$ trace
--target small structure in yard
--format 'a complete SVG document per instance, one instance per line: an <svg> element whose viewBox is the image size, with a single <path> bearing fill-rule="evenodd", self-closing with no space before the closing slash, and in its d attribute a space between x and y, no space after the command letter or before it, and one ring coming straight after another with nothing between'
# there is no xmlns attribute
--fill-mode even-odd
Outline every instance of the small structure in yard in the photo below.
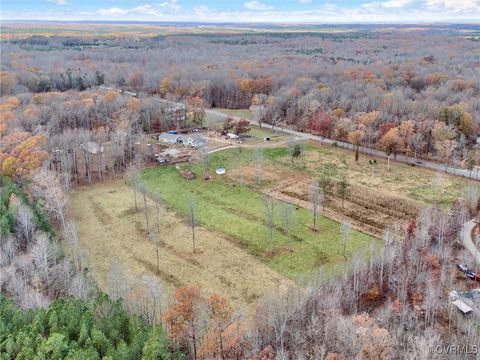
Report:
<svg viewBox="0 0 480 360"><path fill-rule="evenodd" d="M210 180L211 178L211 174L209 169L206 169L204 173L204 180Z"/></svg>
<svg viewBox="0 0 480 360"><path fill-rule="evenodd" d="M452 304L454 306L461 312L465 315L469 314L474 311L476 314L480 314L480 288L476 288L478 289L474 289L462 292L452 291L450 292L449 297Z"/></svg>
<svg viewBox="0 0 480 360"><path fill-rule="evenodd" d="M466 303L459 299L458 299L453 302L453 304L454 306L461 311L464 315L468 314L472 312L472 308L466 304Z"/></svg>
<svg viewBox="0 0 480 360"><path fill-rule="evenodd" d="M98 143L89 141L90 142L88 142L84 144L80 144L80 147L87 152L92 155L94 155L105 152L104 151L104 147L99 144Z"/></svg>
<svg viewBox="0 0 480 360"><path fill-rule="evenodd" d="M181 176L186 179L188 180L192 180L196 178L196 176L194 172L190 169L186 168L188 169L180 170L180 172Z"/></svg>
<svg viewBox="0 0 480 360"><path fill-rule="evenodd" d="M226 135L228 139L233 140L238 140L239 138L239 136L235 134L231 133L227 133Z"/></svg>
<svg viewBox="0 0 480 360"><path fill-rule="evenodd" d="M219 175L224 175L226 172L225 168L217 168L216 170L216 174Z"/></svg>

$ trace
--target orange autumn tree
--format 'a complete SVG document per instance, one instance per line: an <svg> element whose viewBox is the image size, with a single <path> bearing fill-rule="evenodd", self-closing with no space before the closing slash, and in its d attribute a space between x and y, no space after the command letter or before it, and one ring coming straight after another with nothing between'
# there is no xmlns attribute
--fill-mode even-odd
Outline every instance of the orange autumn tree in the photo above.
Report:
<svg viewBox="0 0 480 360"><path fill-rule="evenodd" d="M203 331L205 327L204 315L205 311L205 303L201 295L200 286L185 286L177 289L175 293L173 304L162 317L170 332L172 339L181 347L191 348L193 359L197 360L197 351L199 340L202 336Z"/></svg>
<svg viewBox="0 0 480 360"><path fill-rule="evenodd" d="M401 147L402 142L398 134L398 128L393 126L380 140L380 148L384 151L387 156L387 167L390 171L390 159L391 155L397 153Z"/></svg>
<svg viewBox="0 0 480 360"><path fill-rule="evenodd" d="M240 353L240 346L244 333L244 325L239 319L235 317L232 305L224 298L218 295L213 295L209 298L208 305L208 317L210 321L207 329L207 333L204 338L200 350L200 354L205 358L219 358L223 359L238 358Z"/></svg>
<svg viewBox="0 0 480 360"><path fill-rule="evenodd" d="M2 150L6 152L2 157L1 170L3 175L12 177L17 176L24 176L29 174L34 170L40 167L48 157L48 153L43 150L47 138L43 135L38 135L30 136L30 134L25 132L16 132L6 137L2 140L6 140L2 143Z"/></svg>
<svg viewBox="0 0 480 360"><path fill-rule="evenodd" d="M358 162L359 158L359 148L365 136L364 132L358 129L354 131L353 131L348 134L348 139L351 144L355 145L355 161Z"/></svg>

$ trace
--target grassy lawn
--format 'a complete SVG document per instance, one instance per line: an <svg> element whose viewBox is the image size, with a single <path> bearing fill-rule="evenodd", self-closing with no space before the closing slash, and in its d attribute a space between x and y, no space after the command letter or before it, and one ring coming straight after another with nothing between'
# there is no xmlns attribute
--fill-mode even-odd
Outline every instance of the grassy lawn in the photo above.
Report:
<svg viewBox="0 0 480 360"><path fill-rule="evenodd" d="M159 194L166 204L172 207L181 214L187 215L189 202L194 200L198 222L205 227L223 234L239 243L249 252L277 271L292 279L309 274L315 268L324 267L328 273L345 262L342 252L342 244L340 238L340 224L325 218L320 219L318 233L310 229L312 222L311 215L307 210L300 208L295 211L295 222L293 229L292 253L289 251L287 238L282 229L278 213L281 203L275 202L277 212L274 233L274 255L270 254L270 244L261 195L249 186L238 184L228 183L226 179L216 176L211 181L204 181L201 175L195 180L184 180L174 167L158 167L148 169L142 174L142 178L148 189ZM347 257L355 250L366 250L378 243L369 236L352 230L350 241L347 245ZM211 165L219 164L227 160L224 156L235 156L223 151L216 156L212 156ZM194 164L193 169L197 174L201 174L202 170ZM249 159L246 154L243 161Z"/></svg>
<svg viewBox="0 0 480 360"><path fill-rule="evenodd" d="M287 135L281 132L275 133L269 129L261 128L257 126L253 125L252 124L251 129L251 130L248 134L250 140L258 141L266 144L271 143L273 143L285 141L289 138L288 137ZM267 137L271 138L269 142L265 142L264 139Z"/></svg>
<svg viewBox="0 0 480 360"><path fill-rule="evenodd" d="M216 111L224 113L230 116L234 116L243 118L247 119L251 119L252 117L252 112L248 109L231 109L215 108Z"/></svg>

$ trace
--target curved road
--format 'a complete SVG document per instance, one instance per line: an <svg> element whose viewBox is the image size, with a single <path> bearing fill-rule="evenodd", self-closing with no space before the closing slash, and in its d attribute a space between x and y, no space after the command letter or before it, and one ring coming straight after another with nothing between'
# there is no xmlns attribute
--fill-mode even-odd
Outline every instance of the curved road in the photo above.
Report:
<svg viewBox="0 0 480 360"><path fill-rule="evenodd" d="M480 252L477 248L472 240L472 233L474 228L476 224L473 219L464 224L460 234L461 239L465 247L471 254L474 258L474 261L478 264L476 265L480 265Z"/></svg>
<svg viewBox="0 0 480 360"><path fill-rule="evenodd" d="M297 136L305 139L314 140L326 144L331 144L335 143L340 147L354 151L355 149L352 144L340 141L329 139L319 136L313 134L300 132L290 129L279 128L269 124L262 123L262 127L274 130L276 129L281 132ZM480 174L477 172L472 172L472 176L470 178L470 170L451 167L446 168L444 164L428 161L421 160L420 163L415 163L415 166L426 168L432 170L444 172L455 175L473 179L480 180ZM388 159L386 155L383 151L359 146L359 152L376 157ZM413 162L414 158L401 155L397 155L395 159L391 158L392 161L404 162L409 164ZM207 113L225 118L229 115L213 110L206 110ZM238 121L241 117L233 116L229 116ZM258 122L251 120L252 124L259 126Z"/></svg>
<svg viewBox="0 0 480 360"><path fill-rule="evenodd" d="M335 143L340 147L354 151L354 145L345 142L329 139L313 134L300 132L290 129L280 128L263 122L260 126L265 128L275 130L302 138L312 140L331 145ZM470 171L466 169L451 167L447 167L443 164L430 161L421 160L414 165L436 171L445 172L454 175L476 180L480 180L480 174L478 170L473 172L470 177ZM376 157L387 159L386 154L382 151L360 146L359 148L359 152ZM235 116L231 116L215 110L206 109L205 112L211 115L222 118L230 117L237 121L241 119L241 117ZM397 155L392 161L402 162L410 164L413 162L413 158L402 155ZM183 103L176 102L160 98L161 101L169 104L185 106ZM251 124L259 126L258 122L250 120Z"/></svg>

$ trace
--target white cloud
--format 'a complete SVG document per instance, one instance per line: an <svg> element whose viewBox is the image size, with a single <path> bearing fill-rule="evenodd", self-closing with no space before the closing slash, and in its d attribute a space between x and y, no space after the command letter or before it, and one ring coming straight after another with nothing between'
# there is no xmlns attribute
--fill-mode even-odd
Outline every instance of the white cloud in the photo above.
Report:
<svg viewBox="0 0 480 360"><path fill-rule="evenodd" d="M53 3L57 5L63 5L67 4L67 1L65 0L47 0L48 2Z"/></svg>
<svg viewBox="0 0 480 360"><path fill-rule="evenodd" d="M96 10L74 11L61 6L47 7L42 12L34 11L3 11L1 19L22 20L100 20L165 21L227 22L292 23L423 23L446 22L465 22L478 23L480 18L480 0L363 0L365 4L355 6L331 0L313 8L305 9L299 5L297 10L283 10L278 7L274 8L260 1L251 0L244 2L244 10L230 10L223 6L219 9L199 4L192 8L180 7L179 0L158 0L154 2L132 7L117 6L101 7L104 3L115 3L111 0L107 2L98 1L100 9ZM69 0L49 0L59 4L72 2ZM316 4L316 1L311 1L312 7Z"/></svg>
<svg viewBox="0 0 480 360"><path fill-rule="evenodd" d="M251 0L253 1L248 1L244 3L245 8L249 9L250 10L269 10L274 8L256 0Z"/></svg>
<svg viewBox="0 0 480 360"><path fill-rule="evenodd" d="M401 8L410 4L414 2L416 0L390 0L383 3L382 2L383 7L390 8Z"/></svg>
<svg viewBox="0 0 480 360"><path fill-rule="evenodd" d="M450 10L458 12L459 11L475 10L480 13L480 0L425 0L425 3L428 8L435 11Z"/></svg>
<svg viewBox="0 0 480 360"><path fill-rule="evenodd" d="M99 9L98 12L101 16L110 16L114 17L128 14L128 11L117 7L110 7L112 8L104 9Z"/></svg>
<svg viewBox="0 0 480 360"><path fill-rule="evenodd" d="M128 16L151 17L160 17L164 15L160 10L149 4L143 5L128 9L113 7L98 10L98 14L105 17L114 17L116 18Z"/></svg>
<svg viewBox="0 0 480 360"><path fill-rule="evenodd" d="M415 0L389 0L387 1L379 1L369 2L365 3L360 6L361 9L365 9L372 12L380 12L386 9L400 9L405 7L417 1Z"/></svg>
<svg viewBox="0 0 480 360"><path fill-rule="evenodd" d="M199 5L201 6L196 6L194 9L194 13L199 16L203 17L204 16L209 16L213 12L209 7L204 5Z"/></svg>
<svg viewBox="0 0 480 360"><path fill-rule="evenodd" d="M181 8L182 7L178 4L177 0L168 0L170 1L166 1L159 4L160 7L169 9L174 10L180 10Z"/></svg>
<svg viewBox="0 0 480 360"><path fill-rule="evenodd" d="M298 0L299 3L304 4L309 4L313 1L309 0Z"/></svg>

